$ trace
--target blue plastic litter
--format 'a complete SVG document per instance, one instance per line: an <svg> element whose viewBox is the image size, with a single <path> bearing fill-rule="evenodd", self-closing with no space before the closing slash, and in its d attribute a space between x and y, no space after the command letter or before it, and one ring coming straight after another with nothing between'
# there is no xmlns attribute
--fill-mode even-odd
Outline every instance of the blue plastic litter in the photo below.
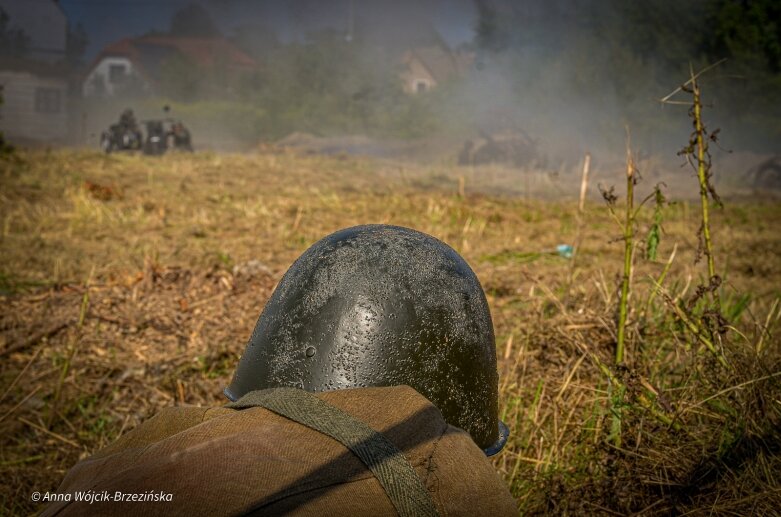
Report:
<svg viewBox="0 0 781 517"><path fill-rule="evenodd" d="M566 258L572 258L574 249L572 245L565 244L557 245L556 250L559 256Z"/></svg>

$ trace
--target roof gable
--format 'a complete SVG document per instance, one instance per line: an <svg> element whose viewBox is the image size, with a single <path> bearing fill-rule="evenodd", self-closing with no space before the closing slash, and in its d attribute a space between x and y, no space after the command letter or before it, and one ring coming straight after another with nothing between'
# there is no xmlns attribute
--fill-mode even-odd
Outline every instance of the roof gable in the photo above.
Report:
<svg viewBox="0 0 781 517"><path fill-rule="evenodd" d="M435 81L442 82L464 73L474 60L474 55L465 53L455 53L446 48L438 45L437 46L423 47L413 49L408 52L405 57L405 62L409 64L412 60L416 60L425 68Z"/></svg>
<svg viewBox="0 0 781 517"><path fill-rule="evenodd" d="M256 61L225 39L220 37L208 38L186 37L177 37L165 35L148 35L137 38L125 38L109 45L101 51L88 69L92 70L101 61L108 57L124 57L128 59L145 75L149 78L157 78L162 64L177 54L201 68L212 68L218 66L223 66L230 69L248 69L257 66Z"/></svg>

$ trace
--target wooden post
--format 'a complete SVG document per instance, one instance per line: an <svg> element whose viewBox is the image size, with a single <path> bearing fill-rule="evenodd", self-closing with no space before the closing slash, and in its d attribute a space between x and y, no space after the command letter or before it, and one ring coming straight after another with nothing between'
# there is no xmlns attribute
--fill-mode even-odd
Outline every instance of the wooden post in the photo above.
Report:
<svg viewBox="0 0 781 517"><path fill-rule="evenodd" d="M587 190L590 167L591 155L587 152L585 156L582 174L578 211L576 216L577 222L577 231L572 257L570 261L570 267L569 284L571 284L574 272L575 264L578 253L581 246L584 221L585 198Z"/></svg>
<svg viewBox="0 0 781 517"><path fill-rule="evenodd" d="M580 191L579 206L579 213L582 214L584 210L585 199L587 190L590 165L591 157L590 153L586 153L582 172L581 187Z"/></svg>

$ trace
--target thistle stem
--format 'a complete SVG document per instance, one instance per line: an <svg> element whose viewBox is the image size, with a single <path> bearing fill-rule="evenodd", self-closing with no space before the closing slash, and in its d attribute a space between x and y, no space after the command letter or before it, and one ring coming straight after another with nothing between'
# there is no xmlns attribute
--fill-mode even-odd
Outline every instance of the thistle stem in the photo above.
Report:
<svg viewBox="0 0 781 517"><path fill-rule="evenodd" d="M697 150L697 170L700 189L700 196L702 212L702 229L708 268L709 278L713 278L716 274L712 246L709 217L708 184L708 164L705 158L707 146L705 139L705 130L701 119L702 109L701 96L698 82L692 73L693 113L695 127ZM717 310L720 310L720 300L718 290L714 289L711 293Z"/></svg>
<svg viewBox="0 0 781 517"><path fill-rule="evenodd" d="M631 152L628 145L627 150L627 188L626 217L624 223L624 240L625 244L624 257L624 264L621 287L621 294L619 304L619 310L617 330L617 340L615 356L615 363L619 364L623 362L624 358L626 335L626 323L628 316L628 299L630 291L630 284L634 238L634 164L631 156Z"/></svg>

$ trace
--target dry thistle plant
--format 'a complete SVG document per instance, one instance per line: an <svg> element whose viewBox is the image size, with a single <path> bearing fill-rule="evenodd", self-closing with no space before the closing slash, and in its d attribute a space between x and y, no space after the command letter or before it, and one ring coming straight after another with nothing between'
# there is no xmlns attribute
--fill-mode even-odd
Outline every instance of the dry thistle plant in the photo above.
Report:
<svg viewBox="0 0 781 517"><path fill-rule="evenodd" d="M712 162L709 146L711 142L716 143L720 130L708 131L702 119L703 103L699 77L726 61L721 60L697 73L690 67L690 79L660 100L664 104L689 105L688 115L692 120L693 130L687 144L678 154L685 157L687 162L697 173L701 211L701 222L697 235L699 245L695 259L696 264L705 255L707 264L708 282L697 287L693 295L686 306L674 306L665 298L675 315L712 354L723 367L729 367L723 352L722 336L726 334L729 324L722 312L721 298L719 292L723 278L717 273L715 265L710 215L710 199L719 207L724 207L712 183ZM706 295L710 295L711 305L706 304L699 317L696 316L696 306ZM690 95L692 101L676 101L671 99L680 92Z"/></svg>
<svg viewBox="0 0 781 517"><path fill-rule="evenodd" d="M615 367L609 368L597 358L593 358L613 389L608 401L612 418L611 432L606 441L614 449L613 458L623 460L623 466L605 471L616 489L624 481L646 476L656 484L660 495L673 503L647 506L640 512L663 513L677 507L677 501L711 501L711 509L717 513L753 508L749 513L766 511L772 506L758 505L754 498L763 495L769 502L776 491L769 465L779 465L781 409L772 403L781 391L778 349L771 353L761 347L762 337L751 339L727 322L722 310L738 316L746 306L745 297L728 304L720 293L722 279L715 267L709 203L722 204L712 184L709 142L716 142L717 130L709 134L702 121L701 89L697 79L709 68L697 74L692 71L689 81L662 100L667 103L682 104L669 99L680 90L692 96L689 112L695 126L690 140L682 152L697 172L702 215L698 238L701 244L697 259L703 254L707 257L708 283L697 287L687 302L681 292L674 294L663 285L675 255L675 247L658 278L650 277L652 286L640 323L639 334L669 336L684 346L679 352L664 343L664 338L658 342L674 358L653 366L639 358L628 366L622 363L627 343L627 321L632 309L630 302L634 225L639 209L632 211L634 185L630 153L627 160L627 210L623 221L615 213L616 198L613 187L602 191L611 215L622 228L625 245L617 321ZM655 202L653 219L646 243L646 258L655 259L661 233L663 196L658 185L651 197ZM659 294L674 318L672 324L663 317L654 322L646 319L653 300ZM717 489L719 482L749 486L758 493L749 499L735 496L741 489ZM767 332L777 306L774 302L768 314L760 336ZM643 371L654 371L663 383L660 390L652 379L645 379ZM728 327L742 339L721 339ZM642 457L633 455L642 443L644 452ZM643 421L645 415L652 416L657 425ZM616 499L614 508L619 508L627 502ZM699 354L701 347L708 351L704 357ZM701 303L707 296L711 304ZM706 494L717 493L716 499ZM718 501L724 496L731 501Z"/></svg>
<svg viewBox="0 0 781 517"><path fill-rule="evenodd" d="M635 188L641 178L633 157L629 132L627 127L626 164L626 194L625 212L623 221L615 211L617 198L612 185L608 190L600 186L600 190L609 210L610 215L622 231L622 237L616 240L624 241L623 267L619 290L618 304L616 320L616 339L613 371L591 353L592 358L605 376L611 389L610 400L611 425L608 440L616 447L620 448L622 444L622 421L624 409L631 409L634 403L647 411L661 423L676 429L680 429L679 424L666 413L671 408L656 404L660 392L645 382L640 382L640 389L632 389L632 402L626 401L628 389L626 378L631 375L631 370L625 363L628 323L632 308L630 304L631 286L637 234L637 221L640 210L650 199L654 199L654 221L649 230L646 240L646 259L655 260L657 248L661 238L662 210L665 200L661 190L661 185L656 185L652 194L648 196L636 208L634 201Z"/></svg>

